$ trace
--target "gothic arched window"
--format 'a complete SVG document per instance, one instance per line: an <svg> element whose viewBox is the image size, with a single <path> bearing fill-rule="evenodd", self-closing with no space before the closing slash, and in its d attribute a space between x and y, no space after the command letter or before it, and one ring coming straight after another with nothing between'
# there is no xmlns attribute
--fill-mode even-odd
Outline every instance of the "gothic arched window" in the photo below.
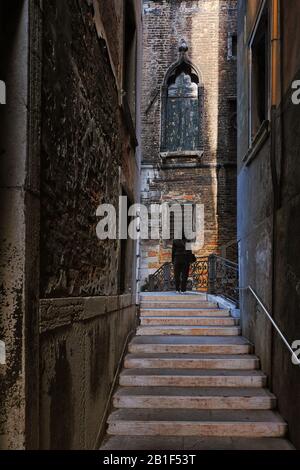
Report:
<svg viewBox="0 0 300 470"><path fill-rule="evenodd" d="M199 74L195 68L187 58L186 53L188 49L187 45L183 42L180 47L180 58L178 62L172 66L166 76L162 92L162 131L161 152L192 152L200 150L202 147L202 91L203 89Z"/></svg>

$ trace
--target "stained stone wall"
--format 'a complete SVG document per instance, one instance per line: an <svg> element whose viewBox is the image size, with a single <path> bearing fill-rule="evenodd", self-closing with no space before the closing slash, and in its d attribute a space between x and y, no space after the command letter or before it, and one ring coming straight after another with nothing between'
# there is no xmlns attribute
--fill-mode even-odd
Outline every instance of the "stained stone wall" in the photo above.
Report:
<svg viewBox="0 0 300 470"><path fill-rule="evenodd" d="M227 253L229 258L236 260L236 142L235 127L236 71L236 58L232 56L232 47L231 36L237 33L236 1L202 0L174 1L144 1L144 53L142 107L142 199L146 204L168 202L204 204L205 216L205 224L204 247L195 253L200 256L206 256L212 253L224 253L223 248L233 243L233 249ZM180 57L179 47L183 39L188 47L187 58L193 65L193 73L197 73L200 87L199 145L189 145L189 139L175 153L161 152L161 142L165 116L163 103L165 78L172 67ZM142 283L164 263L171 260L170 251L170 242L164 243L160 241L143 241L140 275ZM199 150L192 153L188 150Z"/></svg>
<svg viewBox="0 0 300 470"><path fill-rule="evenodd" d="M249 148L249 120L248 105L250 98L247 84L250 71L248 61L248 40L258 17L261 1L239 1L239 21L238 128L238 230L240 261L240 281L242 286L251 285L256 291L270 312L278 326L290 344L299 339L300 324L299 305L300 265L299 250L300 224L299 220L300 206L300 191L299 138L298 125L300 117L300 107L292 102L292 82L300 78L300 38L298 25L300 20L300 4L291 0L280 0L281 54L278 64L282 81L281 94L270 116L274 119L270 132L261 137L260 145ZM243 334L254 343L256 353L260 358L263 370L268 374L270 386L278 399L278 408L289 427L289 436L296 448L300 450L300 407L298 397L300 393L300 367L292 364L291 355L270 322L249 293L244 290L241 294L241 315ZM271 35L268 40L271 47Z"/></svg>
<svg viewBox="0 0 300 470"><path fill-rule="evenodd" d="M126 253L118 240L100 241L96 235L96 209L101 204L112 204L118 212L119 198L125 191L132 202L138 202L139 155L135 145L139 138L139 106L135 110L136 120L130 116L122 97L124 66L123 62L125 10L123 2L109 2L108 7L103 8L103 2L78 2L57 0L45 3L44 14L47 19L44 24L43 37L42 125L41 180L41 260L40 415L40 447L44 449L92 449L99 445L104 428L102 420L116 369L128 334L134 329L136 322L135 279L135 245L128 241ZM133 3L136 25L138 58L141 44L141 12L138 4ZM133 88L139 92L138 73L136 82ZM126 257L126 266L121 268L122 259ZM121 290L121 270L124 277ZM135 127L129 125L130 120L135 123Z"/></svg>
<svg viewBox="0 0 300 470"><path fill-rule="evenodd" d="M44 24L43 45L44 50L42 96L43 101L41 170L42 186L42 216L41 239L42 247L41 270L41 295L48 297L91 295L112 295L118 292L118 241L100 241L96 238L96 226L99 220L96 216L96 209L102 203L113 204L117 209L120 190L119 169L121 162L126 132L119 105L118 91L112 70L105 40L97 37L94 18L95 10L84 1L75 6L71 1L46 3L44 7L47 20ZM116 37L121 38L120 27L115 9L111 7L109 33L115 28ZM113 42L112 56L117 70L121 67L120 47Z"/></svg>
<svg viewBox="0 0 300 470"><path fill-rule="evenodd" d="M97 0L61 1L12 0L0 6L1 34L1 52L0 78L5 80L7 87L7 105L0 107L0 150L1 154L0 189L0 246L1 252L0 275L0 449L98 449L103 431L104 415L110 390L127 337L136 325L136 260L134 243L129 243L125 250L118 241L100 242L96 236L96 209L102 203L112 203L118 210L118 198L125 191L133 203L139 199L140 137L140 111L139 106L141 42L141 10L139 2L132 2L136 25L137 57L136 70L131 70L132 88L137 93L131 100L137 104L132 120L123 92L125 3L121 1L102 2ZM125 256L127 261L121 269Z"/></svg>
<svg viewBox="0 0 300 470"><path fill-rule="evenodd" d="M38 50L38 43L29 42L28 28L32 26L28 13L33 4L28 0L20 1L14 0L9 3L2 2L0 8L0 49L1 59L0 73L6 84L6 104L0 106L0 282L0 334L1 348L3 352L0 363L0 449L22 449L25 445L25 436L27 427L27 442L36 442L29 428L38 427L36 411L37 404L30 397L27 408L26 399L35 394L38 387L36 369L38 334L38 241L39 237L38 224L39 215L38 206L38 196L36 175L38 170L35 163L36 147L32 145L29 157L27 146L29 133L33 145L37 140L31 121L28 121L28 112L36 103L34 96L29 90L29 71L33 70L32 63L29 69L29 46L32 54ZM33 7L32 12L35 19L38 28L40 16ZM30 360L32 368L27 375L27 367Z"/></svg>

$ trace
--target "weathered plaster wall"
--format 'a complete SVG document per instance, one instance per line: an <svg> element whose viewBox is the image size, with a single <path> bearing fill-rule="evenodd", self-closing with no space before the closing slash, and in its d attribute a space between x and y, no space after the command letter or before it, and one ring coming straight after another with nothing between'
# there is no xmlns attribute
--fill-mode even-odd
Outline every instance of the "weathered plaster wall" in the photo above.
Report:
<svg viewBox="0 0 300 470"><path fill-rule="evenodd" d="M133 136L129 130L121 99L123 64L123 2L118 1L106 3L95 1L55 1L44 4L43 51L41 189L42 214L41 241L41 277L40 340L40 448L45 449L91 449L99 443L100 426L114 376L127 335L136 325L135 284L135 244L129 240L126 251L126 268L124 290L127 294L118 296L120 287L120 263L124 262L119 240L99 241L96 236L96 209L101 203L112 204L118 212L119 197L125 190L132 202L137 202L139 161L136 156ZM140 36L140 9L136 8L137 29ZM137 109L137 122L139 127L139 113Z"/></svg>
<svg viewBox="0 0 300 470"><path fill-rule="evenodd" d="M221 247L232 240L236 240L236 151L230 99L236 97L236 60L228 56L228 35L236 33L236 1L207 0L203 1L188 0L175 2L165 1L144 1L144 54L142 108L142 199L146 204L170 201L199 203L205 205L205 245L197 254L202 257L215 252L220 253ZM165 167L161 169L160 147L161 137L161 90L167 70L178 60L178 47L183 38L189 46L188 55L193 64L200 70L204 94L202 114L202 125L200 140L203 144L203 156L198 159L186 158L169 159ZM142 253L141 276L142 282L165 262L171 260L170 251L170 243L142 242Z"/></svg>
<svg viewBox="0 0 300 470"><path fill-rule="evenodd" d="M41 190L42 215L41 238L41 277L40 340L40 448L45 449L91 449L99 443L100 426L114 376L127 335L136 325L135 284L135 243L128 242L126 254L125 295L118 296L120 287L120 263L124 261L119 240L99 241L96 236L96 209L101 203L112 204L118 212L119 197L125 190L132 202L137 202L139 193L138 182L139 161L136 155L133 136L129 130L121 99L123 67L123 2L117 1L106 3L95 1L56 1L44 4L43 48ZM141 28L140 9L137 4L136 13L138 36ZM137 139L139 130L139 110L137 110Z"/></svg>
<svg viewBox="0 0 300 470"><path fill-rule="evenodd" d="M1 243L0 282L0 339L1 343L0 386L1 411L0 416L0 447L5 449L68 448L92 448L96 445L102 417L115 371L128 333L135 327L135 245L130 246L124 286L129 295L118 296L119 284L120 246L118 241L100 243L96 236L96 209L101 202L114 204L117 210L122 184L132 201L137 201L139 192L138 177L139 157L121 105L123 62L123 1L116 0L103 10L103 2L85 0L74 2L70 0L45 2L13 0L0 6L1 34L0 78L7 82L7 105L0 108L0 142L1 160L0 183L0 239ZM141 30L141 8L137 3L136 14L139 45ZM140 126L138 105L136 115L138 141Z"/></svg>
<svg viewBox="0 0 300 470"><path fill-rule="evenodd" d="M25 205L26 193L25 187L26 175L26 163L27 151L26 147L27 131L27 91L28 77L27 73L28 61L28 2L21 2L18 8L15 1L11 12L1 4L1 74L6 83L7 99L7 104L0 107L0 149L1 153L0 168L0 324L0 339L4 342L6 354L5 360L6 364L1 366L0 381L0 448L22 449L25 444L25 386L23 374L24 370L24 337L25 305L23 299L23 293L26 289L25 259L26 253L26 225L27 221Z"/></svg>
<svg viewBox="0 0 300 470"><path fill-rule="evenodd" d="M41 360L40 419L40 449L92 449L98 444L97 439L104 410L127 333L136 326L136 311L131 294L118 297L97 297L91 298L43 300L41 304Z"/></svg>
<svg viewBox="0 0 300 470"><path fill-rule="evenodd" d="M282 3L282 28L283 40L282 49L283 71L283 88L285 92L282 98L282 104L278 111L278 115L282 117L283 124L282 135L283 144L281 166L281 206L277 213L276 221L275 250L274 317L290 343L300 339L300 310L299 306L300 294L300 259L298 255L300 234L300 186L299 135L298 128L300 117L300 106L292 104L292 80L300 80L300 41L299 32L297 26L300 20L300 5L289 0ZM298 398L300 394L300 370L299 366L292 365L290 355L276 334L273 341L272 358L273 372L272 383L274 391L279 398L279 407L280 411L289 424L290 434L292 440L298 449L300 449L300 406Z"/></svg>
<svg viewBox="0 0 300 470"><path fill-rule="evenodd" d="M239 43L238 70L238 202L238 232L240 263L240 283L242 287L249 285L253 286L266 304L269 309L272 305L272 291L271 287L272 269L272 208L273 202L270 157L270 140L267 139L257 158L251 162L249 166L245 166L243 160L248 150L248 89L246 85L248 81L248 54L247 41L254 25L256 8L253 2L239 2L238 21L238 39ZM248 292L241 292L241 299L242 321L243 334L256 344L256 352L261 359L263 369L267 374L271 372L270 354L271 346L271 327L270 323L258 308ZM244 32L245 23L248 29ZM246 14L247 19L246 24L244 19Z"/></svg>
<svg viewBox="0 0 300 470"><path fill-rule="evenodd" d="M247 39L252 29L258 8L253 8L255 2L239 1L239 59L238 88L238 164L239 168L238 183L238 233L240 249L240 286L252 285L270 310L275 320L290 344L299 339L299 290L300 268L298 250L300 232L299 217L300 168L298 154L299 145L298 128L300 107L292 104L291 97L291 80L300 78L299 42L296 27L300 19L300 8L297 2L281 1L282 51L281 59L283 90L282 101L276 109L276 135L271 134L248 167L244 165L243 158L248 150L248 95L247 80L249 71L247 64L248 53ZM262 312L248 293L242 293L241 304L241 314L243 334L254 342L256 352L261 359L263 369L269 374L270 384L278 399L278 407L281 414L288 421L290 437L296 447L300 449L300 429L299 424L300 410L297 398L300 392L300 368L292 364L290 355L285 346ZM274 207L271 167L271 138L275 139L276 157L278 180L278 190L275 194L279 202L278 208ZM243 31L246 23L247 31Z"/></svg>

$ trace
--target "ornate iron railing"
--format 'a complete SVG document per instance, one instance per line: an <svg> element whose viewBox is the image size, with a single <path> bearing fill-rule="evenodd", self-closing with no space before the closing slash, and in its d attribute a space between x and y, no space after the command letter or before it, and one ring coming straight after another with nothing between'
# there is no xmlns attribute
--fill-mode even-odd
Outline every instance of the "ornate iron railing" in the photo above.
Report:
<svg viewBox="0 0 300 470"><path fill-rule="evenodd" d="M188 283L188 290L204 291L216 295L220 295L234 302L238 307L239 301L239 294L238 285L239 281L238 264L214 254L208 257L198 257L196 261L191 265ZM152 292L175 291L174 272L173 264L169 262L163 264L154 274L149 276L148 284L145 286L145 290Z"/></svg>
<svg viewBox="0 0 300 470"><path fill-rule="evenodd" d="M154 274L149 276L149 280L148 291L153 292L157 291L159 292L170 291L175 290L174 275L173 263L169 262L163 264Z"/></svg>
<svg viewBox="0 0 300 470"><path fill-rule="evenodd" d="M236 303L237 307L239 303L239 292L238 288L239 284L239 273L238 264L231 261L213 254L209 258L209 294L220 295Z"/></svg>
<svg viewBox="0 0 300 470"><path fill-rule="evenodd" d="M192 286L196 291L204 290L206 291L208 287L209 275L209 259L208 257L202 258L198 257L196 261L191 265L190 274L190 275L192 279Z"/></svg>
<svg viewBox="0 0 300 470"><path fill-rule="evenodd" d="M161 291L159 292L168 291L175 291L174 270L173 263L169 262L163 264L154 274L149 276L149 282L147 288L150 292ZM208 286L208 258L207 257L203 258L197 258L196 262L191 265L188 282L187 288L190 290L207 290Z"/></svg>

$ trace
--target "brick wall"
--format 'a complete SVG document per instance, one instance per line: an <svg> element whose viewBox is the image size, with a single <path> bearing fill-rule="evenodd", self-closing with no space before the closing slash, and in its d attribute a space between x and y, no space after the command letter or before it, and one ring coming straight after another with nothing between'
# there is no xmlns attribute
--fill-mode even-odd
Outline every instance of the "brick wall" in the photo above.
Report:
<svg viewBox="0 0 300 470"><path fill-rule="evenodd" d="M234 99L236 95L236 60L230 56L229 36L236 33L236 1L205 0L201 1L144 1L144 53L142 107L142 199L145 203L177 200L205 204L205 243L203 248L197 252L198 256L205 256L213 252L219 252L223 245L236 238L236 152L235 133L233 126ZM178 59L178 47L183 38L189 46L188 55L193 64L200 70L204 92L201 136L200 140L203 144L203 155L199 158L181 158L169 159L167 165L163 165L160 154L161 122L161 88L168 70ZM151 242L143 242L142 251L141 278L142 282L165 261L170 261L170 243Z"/></svg>
<svg viewBox="0 0 300 470"><path fill-rule="evenodd" d="M124 178L131 182L130 190L134 192L135 166L129 163L130 159L134 160L134 150L130 144L120 111L118 91L115 80L120 78L122 51L121 42L122 34L120 12L115 11L113 2L103 16L102 25L110 21L106 28L108 40L113 33L116 41L110 41L108 49L106 42L97 36L94 18L96 12L90 2L55 1L46 3L44 7L45 17L43 47L44 51L43 74L42 159L42 231L41 290L43 296L113 295L117 293L118 251L119 247L116 241L99 241L96 236L96 208L102 203L112 203L117 209L120 190L119 168L122 164L122 157L128 161L126 171L134 173ZM118 71L115 78L112 70Z"/></svg>

